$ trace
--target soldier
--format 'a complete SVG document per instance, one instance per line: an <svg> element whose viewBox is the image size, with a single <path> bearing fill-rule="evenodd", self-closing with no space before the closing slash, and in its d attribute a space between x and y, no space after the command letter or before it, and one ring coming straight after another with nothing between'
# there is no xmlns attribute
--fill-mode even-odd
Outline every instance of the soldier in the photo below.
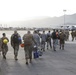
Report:
<svg viewBox="0 0 76 75"><path fill-rule="evenodd" d="M59 36L60 38L60 50L62 47L62 50L64 50L64 46L65 40L65 35L63 31L62 30Z"/></svg>
<svg viewBox="0 0 76 75"><path fill-rule="evenodd" d="M6 59L6 55L8 51L8 47L7 43L9 42L9 39L7 38L5 33L1 34L4 36L1 38L1 45L2 51L3 59Z"/></svg>
<svg viewBox="0 0 76 75"><path fill-rule="evenodd" d="M67 30L65 30L65 35L66 35L65 39L66 41L69 40L69 31Z"/></svg>
<svg viewBox="0 0 76 75"><path fill-rule="evenodd" d="M67 32L67 40L69 40L69 29Z"/></svg>
<svg viewBox="0 0 76 75"><path fill-rule="evenodd" d="M19 46L21 43L21 36L16 32L18 31L14 31L14 34L12 34L11 39L11 46L13 47L14 51L14 59L17 60L18 60L17 55L18 57Z"/></svg>
<svg viewBox="0 0 76 75"><path fill-rule="evenodd" d="M72 39L73 42L74 40L74 33L73 29L71 33Z"/></svg>
<svg viewBox="0 0 76 75"><path fill-rule="evenodd" d="M28 59L30 59L30 64L32 61L32 55L33 45L33 41L36 45L36 43L33 37L33 36L29 30L25 35L24 33L23 39L24 43L24 47L25 55L26 63L28 66Z"/></svg>
<svg viewBox="0 0 76 75"><path fill-rule="evenodd" d="M1 41L1 37L0 39L0 54L1 56L2 47L1 49L2 42Z"/></svg>
<svg viewBox="0 0 76 75"><path fill-rule="evenodd" d="M76 39L76 31L75 29L74 35L75 37L75 41Z"/></svg>

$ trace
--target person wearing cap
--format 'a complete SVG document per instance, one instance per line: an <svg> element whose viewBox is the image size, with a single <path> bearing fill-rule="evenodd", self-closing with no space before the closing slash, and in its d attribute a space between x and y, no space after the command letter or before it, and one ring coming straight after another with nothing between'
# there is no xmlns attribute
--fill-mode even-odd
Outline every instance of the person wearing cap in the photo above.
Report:
<svg viewBox="0 0 76 75"><path fill-rule="evenodd" d="M2 34L3 36L1 39L2 44L1 45L2 51L3 59L6 59L6 55L8 51L8 47L7 43L9 42L9 39L7 38L5 33Z"/></svg>
<svg viewBox="0 0 76 75"><path fill-rule="evenodd" d="M11 36L11 46L13 47L14 51L14 59L17 60L18 60L17 55L18 57L19 46L21 43L21 37L17 31L15 30L13 34Z"/></svg>

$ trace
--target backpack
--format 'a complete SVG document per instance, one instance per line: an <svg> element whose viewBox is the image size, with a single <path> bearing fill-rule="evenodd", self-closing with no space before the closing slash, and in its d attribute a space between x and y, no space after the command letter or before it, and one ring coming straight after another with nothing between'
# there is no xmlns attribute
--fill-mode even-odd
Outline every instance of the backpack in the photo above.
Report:
<svg viewBox="0 0 76 75"><path fill-rule="evenodd" d="M56 32L53 32L52 35L52 39L57 39Z"/></svg>
<svg viewBox="0 0 76 75"><path fill-rule="evenodd" d="M61 33L60 35L60 39L63 40L65 39L65 35Z"/></svg>
<svg viewBox="0 0 76 75"><path fill-rule="evenodd" d="M13 35L12 39L13 43L17 43L18 45L19 41L19 37L18 34L13 34Z"/></svg>
<svg viewBox="0 0 76 75"><path fill-rule="evenodd" d="M33 36L30 34L25 34L24 37L24 45L30 46L31 44L32 46L32 40Z"/></svg>
<svg viewBox="0 0 76 75"><path fill-rule="evenodd" d="M51 35L49 34L47 34L46 41L49 41L51 39Z"/></svg>

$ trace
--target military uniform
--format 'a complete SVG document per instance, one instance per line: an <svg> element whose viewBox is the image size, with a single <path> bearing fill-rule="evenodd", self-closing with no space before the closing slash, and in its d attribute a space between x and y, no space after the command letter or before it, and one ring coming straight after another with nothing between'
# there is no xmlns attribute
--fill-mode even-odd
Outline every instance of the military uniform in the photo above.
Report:
<svg viewBox="0 0 76 75"><path fill-rule="evenodd" d="M8 51L8 45L3 42L4 39L7 39L9 43L9 41L8 38L4 36L1 38L2 44L1 45L3 58L6 59L6 55Z"/></svg>
<svg viewBox="0 0 76 75"><path fill-rule="evenodd" d="M2 49L1 44L2 46L1 38L0 39L0 56L1 54Z"/></svg>
<svg viewBox="0 0 76 75"><path fill-rule="evenodd" d="M69 40L69 31L67 30L65 31L66 39L65 38L66 41Z"/></svg>
<svg viewBox="0 0 76 75"><path fill-rule="evenodd" d="M11 46L12 46L14 50L14 54L15 58L14 56L15 60L18 60L17 55L18 57L19 45L21 44L21 40L20 40L17 42L14 41L16 40L13 40L14 35L17 35L19 39L20 38L22 37L17 33L13 33L15 34L12 34L11 39Z"/></svg>
<svg viewBox="0 0 76 75"><path fill-rule="evenodd" d="M76 30L74 33L75 39L76 41Z"/></svg>
<svg viewBox="0 0 76 75"><path fill-rule="evenodd" d="M60 50L62 48L64 50L65 39L65 35L62 31L59 36L60 36Z"/></svg>
<svg viewBox="0 0 76 75"><path fill-rule="evenodd" d="M25 54L26 64L28 64L28 60L29 58L31 63L32 58L32 54L33 46L33 42L35 42L35 41L32 34L31 34L29 30L27 34L24 34L23 38L24 42L24 48Z"/></svg>
<svg viewBox="0 0 76 75"><path fill-rule="evenodd" d="M72 41L74 41L75 33L73 30L71 33L72 39Z"/></svg>

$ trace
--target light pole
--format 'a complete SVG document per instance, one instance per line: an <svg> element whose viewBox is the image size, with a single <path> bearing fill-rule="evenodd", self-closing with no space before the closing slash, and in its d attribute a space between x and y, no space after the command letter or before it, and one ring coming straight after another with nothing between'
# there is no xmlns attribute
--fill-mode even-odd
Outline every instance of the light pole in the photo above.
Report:
<svg viewBox="0 0 76 75"><path fill-rule="evenodd" d="M65 14L66 10L63 10L64 14L64 26L65 24Z"/></svg>

